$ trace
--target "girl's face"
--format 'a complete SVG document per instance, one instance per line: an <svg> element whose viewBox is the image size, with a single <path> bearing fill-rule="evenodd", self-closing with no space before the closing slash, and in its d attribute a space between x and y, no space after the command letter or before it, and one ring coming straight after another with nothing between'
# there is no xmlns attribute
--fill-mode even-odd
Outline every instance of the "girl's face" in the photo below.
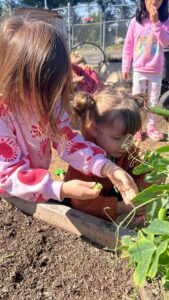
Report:
<svg viewBox="0 0 169 300"><path fill-rule="evenodd" d="M127 134L125 135L123 134L124 130L124 124L122 120L118 119L117 118L114 122L112 127L104 125L96 125L96 127L95 136L97 145L99 146L107 152L107 154L111 155L112 157L117 158L121 157L126 151L127 150L122 149L122 145L124 145L125 141L129 139L129 135Z"/></svg>
<svg viewBox="0 0 169 300"><path fill-rule="evenodd" d="M152 6L153 6L158 10L162 4L163 2L163 0L145 0L145 4L147 12L150 13Z"/></svg>

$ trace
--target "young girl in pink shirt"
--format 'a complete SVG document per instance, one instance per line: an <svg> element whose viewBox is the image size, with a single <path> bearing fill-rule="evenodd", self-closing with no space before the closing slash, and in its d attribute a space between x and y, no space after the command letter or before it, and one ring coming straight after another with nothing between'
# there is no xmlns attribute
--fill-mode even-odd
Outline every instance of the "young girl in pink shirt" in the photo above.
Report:
<svg viewBox="0 0 169 300"><path fill-rule="evenodd" d="M95 183L76 180L58 182L52 179L48 170L51 159L51 152L52 146L57 152L59 157L76 169L81 171L87 175L95 174L101 177L108 177L113 184L118 188L121 193L124 200L127 204L137 192L137 188L132 178L122 169L108 159L103 150L92 143L84 140L82 136L72 131L69 122L69 116L68 116L71 92L72 92L71 65L68 51L62 36L56 28L49 24L41 21L17 18L12 18L4 21L0 27L0 139L0 197L10 197L14 196L19 197L25 200L41 202L48 201L50 198L61 201L66 197L75 197L79 199L89 199L96 198L100 191L92 189Z"/></svg>
<svg viewBox="0 0 169 300"><path fill-rule="evenodd" d="M164 56L163 49L169 45L169 30L168 7L168 0L138 0L138 3L136 13L136 17L132 19L126 37L123 51L122 68L122 76L124 80L128 80L131 63L133 60L133 94L136 94L148 92L149 100L149 106L157 106L159 99L161 90L162 74L164 62ZM147 128L147 136L156 141L164 139L164 135L157 130L156 125L156 115L151 113L148 115ZM136 133L136 140L142 140L142 132L140 131Z"/></svg>

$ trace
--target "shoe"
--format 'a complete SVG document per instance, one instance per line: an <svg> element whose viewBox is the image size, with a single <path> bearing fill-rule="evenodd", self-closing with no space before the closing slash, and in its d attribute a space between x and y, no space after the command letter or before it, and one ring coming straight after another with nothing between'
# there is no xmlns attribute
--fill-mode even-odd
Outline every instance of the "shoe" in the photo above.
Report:
<svg viewBox="0 0 169 300"><path fill-rule="evenodd" d="M136 132L136 133L134 137L136 141L141 142L142 140L142 133L143 132L140 131Z"/></svg>
<svg viewBox="0 0 169 300"><path fill-rule="evenodd" d="M152 127L151 127L147 129L147 136L151 139L155 141L159 141L164 139L164 134L160 133L157 129L158 128Z"/></svg>

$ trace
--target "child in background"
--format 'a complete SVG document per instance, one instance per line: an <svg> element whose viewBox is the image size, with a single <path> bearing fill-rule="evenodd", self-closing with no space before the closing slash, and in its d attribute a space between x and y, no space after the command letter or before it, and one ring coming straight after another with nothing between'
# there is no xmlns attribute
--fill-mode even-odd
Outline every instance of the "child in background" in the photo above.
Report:
<svg viewBox="0 0 169 300"><path fill-rule="evenodd" d="M103 84L99 78L98 74L96 72L90 65L86 64L86 62L82 56L78 53L77 52L73 52L70 56L71 58L73 74L73 81L75 84L75 90L78 91L83 91L88 93L93 94L97 91L102 89L103 88Z"/></svg>
<svg viewBox="0 0 169 300"><path fill-rule="evenodd" d="M141 118L138 107L134 100L127 94L121 92L117 92L109 90L104 90L93 96L85 93L77 94L73 100L74 117L73 119L81 124L81 131L85 138L96 144L106 151L108 158L122 168L132 176L139 190L148 186L144 181L144 175L134 176L132 173L134 167L139 163L136 159L139 159L139 150L132 144L134 134L141 128ZM69 166L65 179L66 180L78 179L86 181L95 181L102 184L103 188L99 196L92 200L80 201L76 198L71 197L71 206L79 210L104 219L108 219L103 209L106 207L110 207L108 214L115 220L119 215L127 214L133 207L125 204L122 200L120 194L116 192L109 179L105 178L100 178L94 175L89 177ZM141 210L138 214L143 213Z"/></svg>
<svg viewBox="0 0 169 300"><path fill-rule="evenodd" d="M120 191L125 201L129 202L137 192L137 188L131 177L123 170L106 158L103 150L90 142L84 141L83 137L72 131L69 122L69 117L67 113L69 109L70 98L72 89L71 80L72 71L68 51L62 36L54 26L44 22L33 20L17 18L11 18L4 20L0 27L0 63L1 67L0 72L0 197L7 197L15 196L30 201L44 202L49 200L50 198L61 201L66 197L71 197L79 199L89 199L97 197L100 191L92 189L95 183L76 180L65 182L58 182L52 179L48 170L51 160L51 152L52 146L57 152L59 157L63 159L74 168L86 174L94 174L98 176L109 177L110 179Z"/></svg>
<svg viewBox="0 0 169 300"><path fill-rule="evenodd" d="M168 7L168 0L138 0L136 13L136 17L132 19L126 37L123 51L122 68L122 76L125 81L129 79L130 66L133 59L133 86L132 90L134 95L147 92L148 91L149 100L148 106L154 106L158 105L161 89L162 75L164 60L164 56L163 49L169 45L169 30ZM156 141L162 140L164 138L164 134L160 133L156 126L156 115L149 112L147 124L147 136ZM142 132L138 131L135 137L140 141L142 140Z"/></svg>

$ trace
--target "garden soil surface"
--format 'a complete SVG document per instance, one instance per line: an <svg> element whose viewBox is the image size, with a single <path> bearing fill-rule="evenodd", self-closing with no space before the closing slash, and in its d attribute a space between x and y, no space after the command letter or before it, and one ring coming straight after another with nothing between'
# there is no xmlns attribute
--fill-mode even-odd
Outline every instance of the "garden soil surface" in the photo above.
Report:
<svg viewBox="0 0 169 300"><path fill-rule="evenodd" d="M0 299L7 300L32 300L36 299L41 300L65 300L69 299L90 300L137 300L141 299L139 294L133 283L133 271L128 269L128 262L123 259L114 257L112 252L105 251L102 247L92 243L84 238L80 238L62 230L49 225L24 214L8 203L0 199ZM149 299L154 300L162 300L157 282L150 285L147 289L149 293ZM163 142L156 143L147 139L139 145L144 149L148 148L152 150L167 143ZM66 164L57 159L54 155L50 170L53 177L54 170L59 167L66 169ZM163 131L167 132L167 128L168 124L163 120L159 120L159 125Z"/></svg>

